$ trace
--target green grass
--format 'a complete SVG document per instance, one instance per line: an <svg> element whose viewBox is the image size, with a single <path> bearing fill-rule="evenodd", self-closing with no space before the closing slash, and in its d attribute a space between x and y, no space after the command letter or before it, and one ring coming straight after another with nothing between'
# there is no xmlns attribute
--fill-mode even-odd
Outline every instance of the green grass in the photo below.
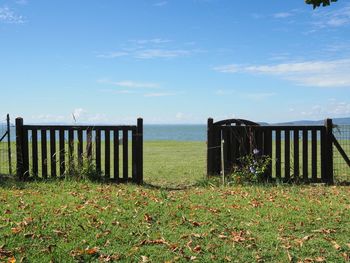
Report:
<svg viewBox="0 0 350 263"><path fill-rule="evenodd" d="M192 184L203 178L206 172L206 142L186 142L164 141L144 141L144 177L146 182L159 185L175 186ZM335 181L350 181L350 170L340 155L337 149L334 148L334 171ZM8 173L7 152L7 143L0 143L0 173ZM317 146L317 174L320 179L320 170L321 162L320 145L318 141ZM284 178L284 142L282 139L281 144L281 174ZM311 177L311 142L308 143L308 169L309 177ZM302 177L302 141L299 144L299 173ZM101 155L102 172L104 172L105 150L105 145L102 141L101 148L102 157ZM15 170L15 144L12 142L12 166L14 172ZM38 166L40 177L41 171L41 144L39 141L38 148L39 161ZM343 146L345 151L349 153L349 141L339 141ZM131 142L129 142L129 177L131 174ZM59 157L57 153L56 173L59 174ZM290 162L291 168L291 174L294 174L293 167L294 160L291 158ZM294 153L293 142L291 142L290 155L292 157ZM113 151L111 151L111 171L113 171ZM275 177L276 173L275 165L272 166L272 176ZM50 155L50 143L47 142L48 159ZM30 144L29 150L30 158L30 167L32 167L31 157L32 153ZM276 162L275 157L275 147L273 147L273 165ZM77 142L75 142L74 156L77 157ZM120 146L120 164L122 164L122 146ZM51 167L50 159L47 160L49 175ZM119 170L120 175L122 175L122 165L120 165ZM65 157L66 164L68 162L68 153ZM86 142L84 142L83 149L86 150ZM57 141L56 148L58 152L59 146ZM69 144L65 144L66 152ZM95 150L95 145L93 145L93 155ZM113 149L113 143L111 143L111 149ZM31 173L33 168L30 168Z"/></svg>
<svg viewBox="0 0 350 263"><path fill-rule="evenodd" d="M98 184L89 182L57 181L22 183L0 177L0 262L6 262L15 259L19 262L109 262L113 261L130 262L185 262L189 261L204 262L344 262L350 254L350 188L339 186L330 187L320 186L248 186L216 187L203 183L181 190L168 190L164 187L176 187L193 184L201 180L205 173L205 157L206 145L202 142L144 142L144 175L147 186Z"/></svg>
<svg viewBox="0 0 350 263"><path fill-rule="evenodd" d="M2 183L0 190L0 261L21 260L25 262L91 262L104 261L141 262L147 259L151 262L186 262L190 260L201 262L290 262L311 262L315 261L342 262L350 255L350 189L346 187L295 187L241 186L218 188L194 187L186 190L172 191L127 185L104 185L80 182L55 181L36 183Z"/></svg>

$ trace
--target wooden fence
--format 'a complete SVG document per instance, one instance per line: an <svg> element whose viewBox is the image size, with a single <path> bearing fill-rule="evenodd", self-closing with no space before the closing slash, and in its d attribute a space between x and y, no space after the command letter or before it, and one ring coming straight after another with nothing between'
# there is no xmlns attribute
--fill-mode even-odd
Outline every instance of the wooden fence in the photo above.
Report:
<svg viewBox="0 0 350 263"><path fill-rule="evenodd" d="M273 161L268 174L268 178L284 181L301 180L307 182L316 182L333 183L333 171L332 120L327 119L325 125L313 126L261 126L253 122L242 120L227 120L214 123L212 118L208 119L207 162L207 175L218 174L222 171L221 145L223 140L223 153L224 171L230 171L236 165L240 164L240 158L248 154L252 154L254 149L258 149L261 155L269 156Z"/></svg>
<svg viewBox="0 0 350 263"><path fill-rule="evenodd" d="M77 126L59 125L23 125L23 118L16 118L16 144L17 166L17 174L20 179L37 178L53 178L69 176L70 170L75 164L80 170L82 168L84 157L86 161L95 165L96 172L105 178L117 182L131 181L139 184L143 182L143 120L139 118L136 125L124 126L93 126L81 125ZM129 178L129 159L131 156L131 178ZM131 147L129 147L129 137L131 137ZM104 147L101 147L101 141L104 141Z"/></svg>

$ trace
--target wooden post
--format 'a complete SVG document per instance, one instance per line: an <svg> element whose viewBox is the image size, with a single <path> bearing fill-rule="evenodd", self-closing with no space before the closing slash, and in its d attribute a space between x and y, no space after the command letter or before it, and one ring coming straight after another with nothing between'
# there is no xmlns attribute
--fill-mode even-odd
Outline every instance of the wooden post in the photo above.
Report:
<svg viewBox="0 0 350 263"><path fill-rule="evenodd" d="M16 171L18 178L22 180L25 172L24 170L23 155L23 139L24 141L23 134L23 119L19 117L17 118L16 119L16 154L17 160Z"/></svg>
<svg viewBox="0 0 350 263"><path fill-rule="evenodd" d="M208 177L214 173L213 165L214 160L213 155L214 157L213 146L214 148L213 137L213 122L214 122L212 118L208 118L207 125L207 177Z"/></svg>
<svg viewBox="0 0 350 263"><path fill-rule="evenodd" d="M225 139L224 141L222 134L221 136L221 164L222 180L224 186L225 184L225 159L224 155Z"/></svg>
<svg viewBox="0 0 350 263"><path fill-rule="evenodd" d="M326 168L325 166L326 177L326 181L328 184L332 184L334 183L333 170L333 142L332 138L333 132L332 133L333 125L332 119L326 119L325 121L326 133L325 139L326 137L325 146L325 151L326 157L325 155L326 163L325 161Z"/></svg>
<svg viewBox="0 0 350 263"><path fill-rule="evenodd" d="M7 115L7 130L8 146L8 155L9 169L9 173L11 176L12 172L12 163L11 146L11 142L10 135L11 137L10 124L10 118L8 113Z"/></svg>
<svg viewBox="0 0 350 263"><path fill-rule="evenodd" d="M142 118L138 118L137 121L137 132L136 132L138 147L137 153L138 157L137 168L137 182L138 184L142 184L143 182L143 120Z"/></svg>

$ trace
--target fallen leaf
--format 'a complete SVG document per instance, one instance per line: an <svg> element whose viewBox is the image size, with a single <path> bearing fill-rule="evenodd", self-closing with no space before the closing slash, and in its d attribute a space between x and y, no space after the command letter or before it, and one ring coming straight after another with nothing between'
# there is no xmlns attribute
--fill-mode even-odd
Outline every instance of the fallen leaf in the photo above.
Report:
<svg viewBox="0 0 350 263"><path fill-rule="evenodd" d="M193 250L194 251L197 253L200 253L201 249L202 248L198 245L194 247Z"/></svg>
<svg viewBox="0 0 350 263"><path fill-rule="evenodd" d="M98 253L98 248L94 247L95 248L87 249L86 248L85 253L88 255L94 255Z"/></svg>
<svg viewBox="0 0 350 263"><path fill-rule="evenodd" d="M341 248L341 247L337 242L333 240L333 241L330 242L334 245L333 246L336 250L340 250Z"/></svg>
<svg viewBox="0 0 350 263"><path fill-rule="evenodd" d="M11 232L15 234L20 233L22 231L21 227L13 227L15 228L11 228Z"/></svg>
<svg viewBox="0 0 350 263"><path fill-rule="evenodd" d="M144 262L149 262L149 258L146 256L141 256L141 262L146 263Z"/></svg>

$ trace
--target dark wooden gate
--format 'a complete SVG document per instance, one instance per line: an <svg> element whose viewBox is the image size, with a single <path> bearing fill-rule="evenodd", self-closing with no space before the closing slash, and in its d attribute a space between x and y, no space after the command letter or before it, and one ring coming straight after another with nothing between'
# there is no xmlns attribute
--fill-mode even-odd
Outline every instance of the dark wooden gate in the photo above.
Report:
<svg viewBox="0 0 350 263"><path fill-rule="evenodd" d="M293 180L309 182L318 182L333 183L333 173L332 122L330 119L326 120L325 125L311 126L261 126L251 121L236 119L214 122L212 118L208 119L207 148L207 174L212 175L219 174L224 168L225 172L230 172L234 165L240 165L240 158L253 153L254 149L260 152L261 155L268 156L272 159L272 163L268 178L277 179L288 182ZM221 167L221 142L223 139L224 167Z"/></svg>
<svg viewBox="0 0 350 263"><path fill-rule="evenodd" d="M71 125L23 125L23 118L16 118L16 125L17 174L20 179L39 178L53 178L69 176L69 170L73 165L77 164L78 168L82 166L84 160L94 164L97 172L106 179L117 182L122 182L131 181L139 184L143 182L143 120L139 118L136 125L122 126L93 126L81 125L77 126ZM131 138L131 147L129 147L129 138ZM128 171L131 163L131 171ZM103 148L100 144L104 142Z"/></svg>

